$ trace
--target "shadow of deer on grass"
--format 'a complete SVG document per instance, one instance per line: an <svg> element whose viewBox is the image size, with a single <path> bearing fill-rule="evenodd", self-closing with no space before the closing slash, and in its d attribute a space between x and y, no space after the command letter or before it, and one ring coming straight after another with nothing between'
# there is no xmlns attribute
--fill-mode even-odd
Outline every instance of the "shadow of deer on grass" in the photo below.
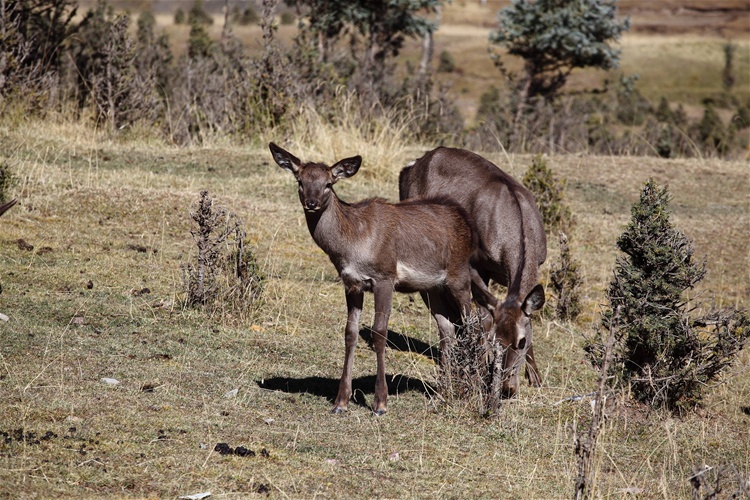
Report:
<svg viewBox="0 0 750 500"><path fill-rule="evenodd" d="M339 378L312 376L299 378L283 377L271 377L258 382L259 388L275 391L279 391L291 394L307 394L326 398L330 403L334 402L339 386ZM391 349L402 352L410 352L423 355L434 362L439 363L440 357L440 349L421 340L389 330L388 335L388 344ZM433 386L420 379L399 374L386 376L388 395L394 395L411 391L415 391L427 396L435 394L436 390ZM365 396L374 393L375 374L352 379L353 403L361 407L371 409L371 404L367 403ZM364 327L359 330L359 335L372 349L373 345L372 331L370 328Z"/></svg>

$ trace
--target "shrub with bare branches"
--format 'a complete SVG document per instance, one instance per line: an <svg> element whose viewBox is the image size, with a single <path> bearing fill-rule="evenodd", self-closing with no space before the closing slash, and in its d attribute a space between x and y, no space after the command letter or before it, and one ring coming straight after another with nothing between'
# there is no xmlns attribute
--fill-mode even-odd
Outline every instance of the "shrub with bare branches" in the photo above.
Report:
<svg viewBox="0 0 750 500"><path fill-rule="evenodd" d="M215 207L213 200L207 191L202 191L196 212L190 214L196 226L190 231L198 249L195 262L182 263L183 279L186 294L185 305L189 307L209 307L213 311L221 311L244 310L262 296L264 279L259 269L253 252L245 243L246 234L240 219L222 207Z"/></svg>
<svg viewBox="0 0 750 500"><path fill-rule="evenodd" d="M36 112L45 113L58 102L56 98L60 92L60 82L66 44L69 38L77 32L78 25L73 21L78 12L74 0L22 0L16 1L0 0L0 110L12 102L21 104L24 108Z"/></svg>
<svg viewBox="0 0 750 500"><path fill-rule="evenodd" d="M503 359L507 348L502 346L497 340L490 340L477 315L473 314L464 320L462 328L458 329L456 338L447 343L447 366L442 366L438 382L438 392L447 400L459 400L467 403L471 409L479 414L487 416L495 414L500 408L503 397L502 384L509 374L505 371L513 368L503 369Z"/></svg>

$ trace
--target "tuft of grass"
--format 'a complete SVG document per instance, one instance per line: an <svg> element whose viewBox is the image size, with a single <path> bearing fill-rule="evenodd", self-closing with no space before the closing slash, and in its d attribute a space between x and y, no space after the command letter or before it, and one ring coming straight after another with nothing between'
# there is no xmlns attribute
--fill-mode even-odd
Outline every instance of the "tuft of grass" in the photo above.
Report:
<svg viewBox="0 0 750 500"><path fill-rule="evenodd" d="M265 142L274 141L287 145L305 161L322 161L330 163L349 156L359 155L363 156L363 166L360 173L365 177L375 180L395 180L404 164L403 159L405 152L414 146L408 140L410 129L412 125L410 117L392 111L374 110L371 117L364 119L368 110L362 110L356 95L342 88L331 109L324 112L310 105L304 106L294 120L289 131L278 131L274 133L285 136L273 138L271 133Z"/></svg>

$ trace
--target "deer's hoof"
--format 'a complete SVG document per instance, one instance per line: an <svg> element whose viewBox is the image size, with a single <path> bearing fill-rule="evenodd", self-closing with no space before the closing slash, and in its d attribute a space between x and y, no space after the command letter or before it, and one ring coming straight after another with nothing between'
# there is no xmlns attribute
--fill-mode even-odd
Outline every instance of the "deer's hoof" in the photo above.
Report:
<svg viewBox="0 0 750 500"><path fill-rule="evenodd" d="M378 417L382 416L386 414L387 410L383 409L373 410L373 414Z"/></svg>
<svg viewBox="0 0 750 500"><path fill-rule="evenodd" d="M332 414L342 414L346 412L347 410L346 408L339 406L334 406L331 411Z"/></svg>

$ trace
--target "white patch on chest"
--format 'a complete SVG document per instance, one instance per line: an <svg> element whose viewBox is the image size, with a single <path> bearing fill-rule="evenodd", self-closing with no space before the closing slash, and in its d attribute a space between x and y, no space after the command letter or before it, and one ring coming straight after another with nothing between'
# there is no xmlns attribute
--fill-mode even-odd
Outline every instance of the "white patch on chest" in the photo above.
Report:
<svg viewBox="0 0 750 500"><path fill-rule="evenodd" d="M447 274L445 270L426 270L413 268L399 261L396 267L396 284L410 287L421 290L432 288L443 285L446 280Z"/></svg>

